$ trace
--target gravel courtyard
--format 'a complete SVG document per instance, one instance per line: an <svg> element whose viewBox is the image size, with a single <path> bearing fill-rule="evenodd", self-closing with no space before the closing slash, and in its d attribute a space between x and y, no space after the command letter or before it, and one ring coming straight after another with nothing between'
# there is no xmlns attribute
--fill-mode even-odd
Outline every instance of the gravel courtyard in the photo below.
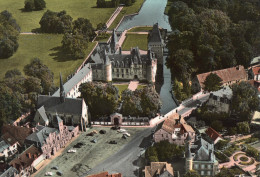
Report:
<svg viewBox="0 0 260 177"><path fill-rule="evenodd" d="M53 172L53 176L59 176L55 173L60 170L63 174L63 176L73 177L80 176L85 172L96 166L98 164L121 149L125 144L129 142L136 133L145 129L143 128L124 128L132 136L126 139L122 138L123 133L119 133L115 130L111 130L110 127L95 127L90 129L86 132L81 133L78 138L69 145L65 149L61 154L61 155L57 157L53 160L36 174L35 177L40 177L44 176L46 172ZM87 134L93 131L94 129L98 132L101 130L105 130L107 134L102 134L98 133L93 136L87 136ZM85 144L78 148L72 147L78 143L82 143ZM78 151L75 153L68 153L67 151L72 148ZM109 142L114 140L118 143L116 144L109 144ZM58 166L58 171L50 168L54 166ZM96 143L90 142L94 139L98 140ZM103 169L100 169L101 172Z"/></svg>

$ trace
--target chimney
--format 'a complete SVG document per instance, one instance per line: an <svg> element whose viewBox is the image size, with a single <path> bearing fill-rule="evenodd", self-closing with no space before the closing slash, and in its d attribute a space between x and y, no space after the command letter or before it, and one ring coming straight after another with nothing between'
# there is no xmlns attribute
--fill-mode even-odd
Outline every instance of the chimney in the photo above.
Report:
<svg viewBox="0 0 260 177"><path fill-rule="evenodd" d="M240 66L239 65L235 67L237 68L235 69L240 70Z"/></svg>

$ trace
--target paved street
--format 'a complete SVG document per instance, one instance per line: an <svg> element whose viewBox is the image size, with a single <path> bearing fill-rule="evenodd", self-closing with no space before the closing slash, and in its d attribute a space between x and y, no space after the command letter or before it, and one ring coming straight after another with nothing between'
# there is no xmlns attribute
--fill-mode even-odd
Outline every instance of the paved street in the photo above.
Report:
<svg viewBox="0 0 260 177"><path fill-rule="evenodd" d="M151 138L151 131L156 128L149 128L137 133L134 138L119 151L105 160L95 167L89 171L83 174L82 177L85 175L89 174L93 174L97 173L101 171L108 171L109 173L113 173L117 172L121 173L126 177L131 177L138 176L138 172L140 164L138 164L138 159L143 148L149 146L149 145Z"/></svg>

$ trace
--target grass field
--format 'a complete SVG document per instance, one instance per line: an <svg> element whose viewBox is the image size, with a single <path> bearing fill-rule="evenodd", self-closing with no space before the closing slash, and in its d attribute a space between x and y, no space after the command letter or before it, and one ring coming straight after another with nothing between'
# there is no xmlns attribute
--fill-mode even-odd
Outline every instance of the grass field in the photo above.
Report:
<svg viewBox="0 0 260 177"><path fill-rule="evenodd" d="M126 38L124 42L123 41L122 50L130 50L131 47L135 47L138 46L139 48L139 49L143 50L147 50L148 46L148 34L126 34Z"/></svg>
<svg viewBox="0 0 260 177"><path fill-rule="evenodd" d="M123 8L114 21L109 28L110 29L114 29L118 24L124 15L127 15L139 12L139 10L144 2L146 0L136 0L136 1L132 6L126 7Z"/></svg>
<svg viewBox="0 0 260 177"><path fill-rule="evenodd" d="M113 84L114 86L118 88L119 92L119 94L120 96L122 92L128 88L128 84Z"/></svg>
<svg viewBox="0 0 260 177"><path fill-rule="evenodd" d="M32 29L40 28L39 22L44 12L48 9L54 11L60 11L65 10L68 14L72 16L74 20L80 17L86 18L90 19L90 20L94 27L101 22L105 23L109 18L112 14L116 8L95 8L96 4L96 0L45 0L46 4L46 9L39 11L27 12L23 12L24 4L24 0L0 0L0 11L7 10L12 13L14 17L17 21L21 28L21 32L31 32ZM137 0L142 1L144 0Z"/></svg>
<svg viewBox="0 0 260 177"><path fill-rule="evenodd" d="M54 73L54 81L57 86L59 82L59 72L62 72L63 78L66 78L70 74L74 72L82 63L84 59L74 60L64 54L61 50L61 45L62 35L41 34L39 35L20 35L19 40L19 47L16 53L11 57L7 59L0 59L0 78L3 78L6 71L16 68L22 71L25 65L29 63L33 58L38 57L44 64L48 66L50 70ZM96 43L89 43L88 54L93 48Z"/></svg>
<svg viewBox="0 0 260 177"><path fill-rule="evenodd" d="M137 27L133 28L126 32L148 32L153 29L151 28L153 27L142 26L144 27Z"/></svg>

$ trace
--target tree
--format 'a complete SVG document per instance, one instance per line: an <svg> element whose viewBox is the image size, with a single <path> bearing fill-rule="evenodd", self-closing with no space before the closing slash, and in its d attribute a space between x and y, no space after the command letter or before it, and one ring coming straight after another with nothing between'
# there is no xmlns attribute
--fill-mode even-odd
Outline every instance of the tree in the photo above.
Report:
<svg viewBox="0 0 260 177"><path fill-rule="evenodd" d="M189 171L182 176L185 177L200 177L200 175L198 174L199 173L193 170L192 170L190 171Z"/></svg>
<svg viewBox="0 0 260 177"><path fill-rule="evenodd" d="M46 6L46 2L43 0L34 0L35 11L36 10L43 10Z"/></svg>
<svg viewBox="0 0 260 177"><path fill-rule="evenodd" d="M211 124L211 127L215 129L217 131L222 131L224 127L223 126L222 122L218 120L214 120Z"/></svg>
<svg viewBox="0 0 260 177"><path fill-rule="evenodd" d="M71 32L72 30L72 17L69 15L67 15L66 11L56 12L52 12L54 11L47 10L43 15L39 23L40 23L41 27L41 31L47 33L60 33Z"/></svg>
<svg viewBox="0 0 260 177"><path fill-rule="evenodd" d="M249 134L250 132L250 128L248 122L240 122L236 124L237 126L237 133L244 134Z"/></svg>
<svg viewBox="0 0 260 177"><path fill-rule="evenodd" d="M12 70L8 70L5 74L5 78L11 78L17 76L21 76L22 75L20 71L18 69L14 69Z"/></svg>
<svg viewBox="0 0 260 177"><path fill-rule="evenodd" d="M214 73L210 73L206 78L203 84L204 84L204 88L203 88L204 90L209 92L214 91L216 91L220 89L222 84L221 85L222 80L218 75Z"/></svg>
<svg viewBox="0 0 260 177"><path fill-rule="evenodd" d="M253 147L248 145L247 147L246 154L247 155L251 157L254 157L257 161L259 158L259 154L258 150Z"/></svg>
<svg viewBox="0 0 260 177"><path fill-rule="evenodd" d="M18 42L18 37L20 32L20 28L16 21L12 16L12 14L5 10L0 13L0 59L3 58L7 58L13 55L16 50L17 50L19 45Z"/></svg>
<svg viewBox="0 0 260 177"><path fill-rule="evenodd" d="M25 0L24 4L25 4L24 6L24 10L27 11L33 11L35 8L34 0Z"/></svg>
<svg viewBox="0 0 260 177"><path fill-rule="evenodd" d="M54 86L53 81L54 74L49 69L46 65L42 64L42 63L39 58L34 58L31 63L25 66L24 69L24 73L29 76L35 77L41 80L41 85L43 89L43 94L48 94L53 91ZM35 79L33 82L37 83L37 81ZM36 90L40 89L39 88L38 86Z"/></svg>
<svg viewBox="0 0 260 177"><path fill-rule="evenodd" d="M236 114L239 119L243 121L243 120L247 120L251 119L251 113L257 109L259 105L258 93L257 89L250 84L251 83L245 82L244 81L236 84L233 84L232 89L233 94L231 102L231 111Z"/></svg>
<svg viewBox="0 0 260 177"><path fill-rule="evenodd" d="M79 33L83 35L87 40L92 40L95 36L94 28L93 27L91 23L88 19L84 18L78 18L77 20L73 21L73 28L72 33L75 34Z"/></svg>
<svg viewBox="0 0 260 177"><path fill-rule="evenodd" d="M221 140L217 142L215 146L216 149L221 150L222 150L227 146L228 142L227 140Z"/></svg>

